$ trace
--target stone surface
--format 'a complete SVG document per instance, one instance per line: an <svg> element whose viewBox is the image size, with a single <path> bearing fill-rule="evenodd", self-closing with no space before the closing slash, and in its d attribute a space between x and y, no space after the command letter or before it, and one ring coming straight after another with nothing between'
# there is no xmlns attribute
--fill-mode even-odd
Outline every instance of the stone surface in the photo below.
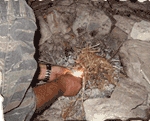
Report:
<svg viewBox="0 0 150 121"><path fill-rule="evenodd" d="M107 43L112 50L117 51L118 48L119 50L119 48L122 44L123 42L127 40L128 36L128 34L121 29L117 27L116 27L111 31L110 35L108 40L107 38Z"/></svg>
<svg viewBox="0 0 150 121"><path fill-rule="evenodd" d="M123 64L124 68L124 70L128 76L130 78L137 83L138 83L145 86L149 92L150 90L150 81L149 83L150 77L150 67L149 63L150 57L150 44L149 42L145 42L137 40L127 40L123 45L120 50L120 54L121 60Z"/></svg>
<svg viewBox="0 0 150 121"><path fill-rule="evenodd" d="M112 23L111 22L111 21L108 16L105 15L104 12L97 9L93 10L87 6L86 7L82 6L79 6L77 9L77 16L73 24L73 31L77 37L78 36L79 36L87 32L87 33L92 34L92 32L95 37L94 33L95 34L103 35L103 36L109 33L111 28Z"/></svg>
<svg viewBox="0 0 150 121"><path fill-rule="evenodd" d="M65 6L69 5L73 3L73 0L62 0L64 1L59 1L59 3L57 4L61 5L65 5Z"/></svg>
<svg viewBox="0 0 150 121"><path fill-rule="evenodd" d="M104 98L90 99L85 101L84 103L84 107L86 115L86 119L90 121L103 121L109 119L117 120L115 119L127 120L131 118L136 118L147 119L146 105L145 108L145 109L139 107L140 105L144 105L146 103L144 103L147 99L148 92L147 91L144 87L136 83L131 80L127 79L122 79L114 91L111 97L112 98Z"/></svg>
<svg viewBox="0 0 150 121"><path fill-rule="evenodd" d="M143 20L140 22L135 23L133 27L130 35L133 39L137 39L145 41L150 41L150 22L148 22Z"/></svg>
<svg viewBox="0 0 150 121"><path fill-rule="evenodd" d="M49 39L51 39L49 38L53 35L52 34L48 26L48 25L44 20L42 16L39 16L38 18L40 25L40 29L41 37L39 43L39 45L41 45L47 41Z"/></svg>
<svg viewBox="0 0 150 121"><path fill-rule="evenodd" d="M117 15L115 15L113 16L116 21L117 21L115 25L128 34L130 33L135 22L135 21L129 18L130 17L125 17Z"/></svg>
<svg viewBox="0 0 150 121"><path fill-rule="evenodd" d="M51 115L52 112L47 110L46 112L49 114L42 114L44 115L36 120L33 121L62 121L64 120L59 117L55 117L54 115Z"/></svg>
<svg viewBox="0 0 150 121"><path fill-rule="evenodd" d="M49 63L54 64L52 65L57 65L64 66L65 56L65 52L64 50L68 47L65 44L65 42L63 38L59 36L55 35L52 35L50 39L48 39L45 43L44 42L42 46L40 46L40 55L43 55L41 56L40 56L39 60Z"/></svg>
<svg viewBox="0 0 150 121"><path fill-rule="evenodd" d="M64 34L67 33L71 30L66 22L63 21L64 17L63 19L64 15L63 17L62 14L55 10L53 10L49 15L48 13L47 19L48 25L52 33L52 34L56 34L60 33Z"/></svg>

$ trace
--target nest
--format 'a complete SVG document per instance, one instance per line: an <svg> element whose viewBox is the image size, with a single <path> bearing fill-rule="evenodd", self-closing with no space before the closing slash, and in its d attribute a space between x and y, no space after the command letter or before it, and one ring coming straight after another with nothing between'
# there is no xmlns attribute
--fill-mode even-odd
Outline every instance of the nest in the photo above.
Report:
<svg viewBox="0 0 150 121"><path fill-rule="evenodd" d="M76 117L76 120L81 120L85 119L85 114L83 104L84 101L89 98L85 96L84 92L88 89L98 88L100 90L104 88L106 86L110 84L116 85L117 80L116 82L115 78L116 74L115 73L115 69L114 69L112 64L106 59L105 58L100 56L99 54L99 50L96 49L92 47L85 47L80 51L77 57L75 67L77 70L81 70L82 69L84 73L83 78L83 80L82 89L76 97L70 101L69 105L65 106L63 109L62 113L62 117L65 119L72 119L72 117ZM81 115L76 115L79 114Z"/></svg>
<svg viewBox="0 0 150 121"><path fill-rule="evenodd" d="M111 83L112 84L116 85L116 81L114 80L115 76L115 72L113 67L111 63L106 59L105 58L98 55L99 51L91 47L85 47L87 48L83 48L77 58L76 63L76 68L80 69L82 68L84 72L85 83L88 87L93 88L97 88L101 89L105 86Z"/></svg>

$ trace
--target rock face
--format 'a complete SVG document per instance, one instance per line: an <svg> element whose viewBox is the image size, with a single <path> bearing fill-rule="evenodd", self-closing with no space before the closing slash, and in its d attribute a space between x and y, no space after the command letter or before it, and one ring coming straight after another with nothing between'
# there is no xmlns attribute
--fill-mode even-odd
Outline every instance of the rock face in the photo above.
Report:
<svg viewBox="0 0 150 121"><path fill-rule="evenodd" d="M107 43L111 49L117 51L117 50L122 44L122 43L128 39L128 34L119 28L117 27L113 27L115 28L111 31L110 35L110 39L106 41L108 42Z"/></svg>
<svg viewBox="0 0 150 121"><path fill-rule="evenodd" d="M56 34L60 33L64 34L68 33L71 29L70 29L68 24L62 21L64 20L64 16L62 14L55 10L52 11L52 12L48 14L47 19L48 25L50 29L50 32L51 30L52 34Z"/></svg>
<svg viewBox="0 0 150 121"><path fill-rule="evenodd" d="M39 16L38 18L40 23L40 29L41 35L42 35L40 39L39 44L40 45L44 44L45 42L51 38L52 34L49 28L47 23L44 21L43 17Z"/></svg>
<svg viewBox="0 0 150 121"><path fill-rule="evenodd" d="M130 33L135 22L135 21L130 18L126 17L123 17L118 15L114 15L114 19L117 21L115 25L128 34Z"/></svg>
<svg viewBox="0 0 150 121"><path fill-rule="evenodd" d="M129 77L130 78L137 83L138 83L145 86L150 93L150 67L148 63L150 62L150 44L149 42L145 42L137 40L129 40L125 42L120 50L120 55L124 68L124 69L126 73Z"/></svg>
<svg viewBox="0 0 150 121"><path fill-rule="evenodd" d="M91 99L87 100L84 102L84 106L86 114L86 119L90 121L103 121L107 119L111 119L116 120L116 119L127 120L133 118L131 119L136 119L139 117L144 120L145 119L146 121L147 117L147 111L146 113L147 107L147 102L148 92L145 88L145 87L138 84L131 80L127 79L120 79L120 81L118 85L115 89L111 97L112 98L103 98Z"/></svg>
<svg viewBox="0 0 150 121"><path fill-rule="evenodd" d="M96 9L92 11L87 7L82 6L78 8L77 9L77 14L76 19L73 24L73 31L77 37L78 36L81 35L87 32L88 34L86 35L91 35L91 37L95 36L97 34L101 35L102 36L103 36L109 33L112 24L110 18L104 14L104 12L100 10Z"/></svg>
<svg viewBox="0 0 150 121"><path fill-rule="evenodd" d="M135 23L133 27L130 35L133 39L137 39L145 41L150 41L150 23L146 21L143 21Z"/></svg>

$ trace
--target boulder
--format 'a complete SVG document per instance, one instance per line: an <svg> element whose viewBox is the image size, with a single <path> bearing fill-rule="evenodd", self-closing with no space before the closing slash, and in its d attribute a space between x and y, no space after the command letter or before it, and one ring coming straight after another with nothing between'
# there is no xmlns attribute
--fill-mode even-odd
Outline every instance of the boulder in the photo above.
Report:
<svg viewBox="0 0 150 121"><path fill-rule="evenodd" d="M112 98L105 98L89 99L84 102L84 106L86 117L87 120L92 121L97 121L112 120L116 120L118 119L123 120L127 120L132 118L134 119L139 118L144 120L148 118L146 110L147 110L147 106L145 106L145 101L146 103L148 93L144 86L142 86L137 83L136 83L128 78L121 79L118 85L114 91L111 97ZM139 107L143 104L144 108Z"/></svg>
<svg viewBox="0 0 150 121"><path fill-rule="evenodd" d="M73 0L62 0L64 1L60 1L56 4L63 6L68 6L73 3Z"/></svg>
<svg viewBox="0 0 150 121"><path fill-rule="evenodd" d="M52 34L49 28L47 23L45 21L42 16L40 16L38 17L40 28L41 37L39 42L39 46L46 42L47 40L51 38Z"/></svg>
<svg viewBox="0 0 150 121"><path fill-rule="evenodd" d="M48 14L47 19L48 24L50 31L51 29L52 34L57 34L62 33L63 34L68 33L71 29L67 23L67 22L62 21L65 19L63 15L56 10L53 10L52 12Z"/></svg>
<svg viewBox="0 0 150 121"><path fill-rule="evenodd" d="M123 17L118 15L114 15L113 18L117 21L115 25L116 26L120 28L122 30L128 34L130 33L135 22L135 21L130 18L126 17Z"/></svg>
<svg viewBox="0 0 150 121"><path fill-rule="evenodd" d="M109 33L112 25L112 23L109 17L105 15L106 14L102 11L98 9L92 9L88 6L78 6L77 11L77 15L75 20L73 24L73 31L77 37L83 34L87 33L92 36L90 37L95 37L97 35L101 35L101 36L105 35Z"/></svg>
<svg viewBox="0 0 150 121"><path fill-rule="evenodd" d="M133 39L137 39L145 41L150 41L150 22L142 20L141 22L136 22L133 27L130 35Z"/></svg>
<svg viewBox="0 0 150 121"><path fill-rule="evenodd" d="M128 77L137 83L138 83L146 87L149 92L150 90L150 67L149 63L150 57L150 44L149 42L145 42L137 40L129 40L125 42L121 48L119 54L121 58L122 63L124 67L124 70Z"/></svg>
<svg viewBox="0 0 150 121"><path fill-rule="evenodd" d="M128 36L127 33L120 29L121 28L115 27L111 32L109 37L110 37L107 41L108 46L112 49L110 50L115 50L116 52L118 48L119 50L119 48L123 42L127 40Z"/></svg>

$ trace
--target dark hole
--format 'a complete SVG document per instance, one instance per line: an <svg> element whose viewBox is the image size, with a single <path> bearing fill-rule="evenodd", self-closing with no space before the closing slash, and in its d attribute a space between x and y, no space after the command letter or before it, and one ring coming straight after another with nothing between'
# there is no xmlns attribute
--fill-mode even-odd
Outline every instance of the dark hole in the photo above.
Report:
<svg viewBox="0 0 150 121"><path fill-rule="evenodd" d="M51 8L53 5L53 3L51 2L48 4Z"/></svg>
<svg viewBox="0 0 150 121"><path fill-rule="evenodd" d="M93 38L94 37L96 36L98 32L94 30L95 31L90 32L90 34Z"/></svg>
<svg viewBox="0 0 150 121"><path fill-rule="evenodd" d="M78 28L77 30L79 34L83 32L85 30L82 28Z"/></svg>
<svg viewBox="0 0 150 121"><path fill-rule="evenodd" d="M129 0L134 3L138 1L136 0Z"/></svg>
<svg viewBox="0 0 150 121"><path fill-rule="evenodd" d="M129 14L126 16L130 17L132 15Z"/></svg>

